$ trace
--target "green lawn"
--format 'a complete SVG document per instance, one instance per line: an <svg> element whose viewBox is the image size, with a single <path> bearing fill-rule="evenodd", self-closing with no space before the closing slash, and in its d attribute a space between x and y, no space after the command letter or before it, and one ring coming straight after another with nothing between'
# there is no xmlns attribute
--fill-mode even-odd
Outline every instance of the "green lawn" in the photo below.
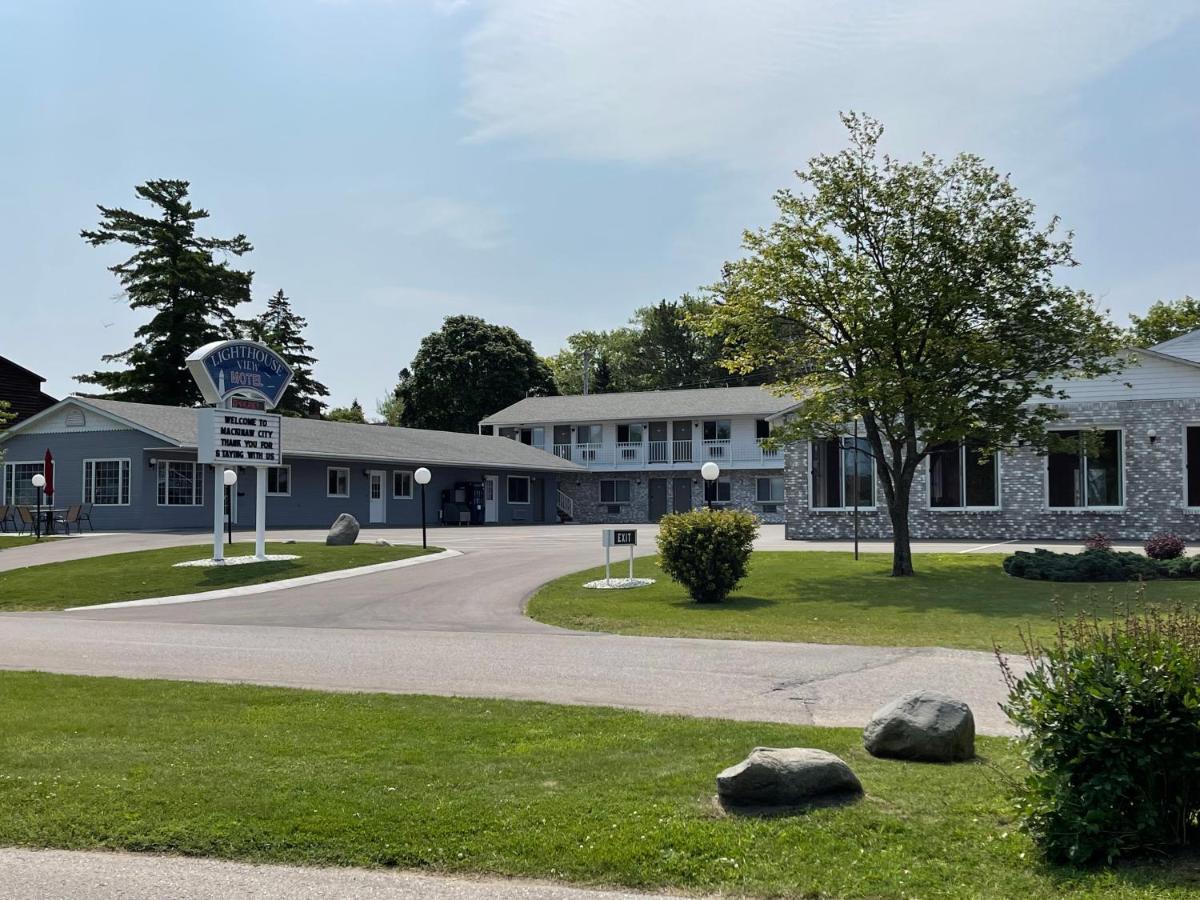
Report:
<svg viewBox="0 0 1200 900"><path fill-rule="evenodd" d="M579 882L762 895L858 897L1192 897L1200 881L1195 859L1083 873L1045 867L1011 821L1007 786L1021 765L1004 739L980 740L983 761L951 767L879 761L864 754L858 731L669 717L614 710L515 702L406 696L330 694L271 688L0 672L0 845L119 849L295 863L405 867L450 872L547 877ZM867 797L855 805L777 819L725 818L713 805L715 773L759 745L824 747L847 760L863 781Z"/></svg>
<svg viewBox="0 0 1200 900"><path fill-rule="evenodd" d="M890 578L890 554L865 554L857 563L848 552L755 552L748 576L725 604L698 605L689 600L684 590L663 574L650 556L635 561L635 575L659 579L654 586L624 591L583 590L582 583L604 576L601 568L566 576L544 586L531 600L527 612L537 620L569 628L627 634L903 646L939 646L987 650L996 641L1014 648L1018 626L1030 626L1045 636L1053 629L1053 597L1058 596L1068 610L1095 607L1102 611L1111 609L1112 601L1133 598L1137 584L1057 584L1012 578L1002 572L1000 554L916 554L914 578ZM1177 600L1188 603L1200 602L1200 581L1163 581L1148 582L1146 596L1151 601Z"/></svg>
<svg viewBox="0 0 1200 900"><path fill-rule="evenodd" d="M186 546L118 554L33 566L0 572L0 611L52 609L197 592L260 583L397 560L437 552L440 548L423 549L416 546L379 546L372 544L332 547L321 543L267 544L268 554L297 553L300 559L237 566L173 568L175 562L205 558L211 554L211 544ZM253 543L238 543L226 548L226 556L253 555Z"/></svg>
<svg viewBox="0 0 1200 900"><path fill-rule="evenodd" d="M11 533L5 534L0 532L0 551L10 547L24 546L36 543L35 537L31 535L20 535ZM42 543L58 539L55 537L42 536Z"/></svg>

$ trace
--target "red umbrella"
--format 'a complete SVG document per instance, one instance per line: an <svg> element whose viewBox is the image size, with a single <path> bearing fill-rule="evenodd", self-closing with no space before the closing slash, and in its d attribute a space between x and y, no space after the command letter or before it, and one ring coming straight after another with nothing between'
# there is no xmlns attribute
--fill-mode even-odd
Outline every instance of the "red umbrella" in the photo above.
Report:
<svg viewBox="0 0 1200 900"><path fill-rule="evenodd" d="M43 491L48 501L50 501L54 493L54 459L51 451L47 448L44 459L44 469L45 485Z"/></svg>

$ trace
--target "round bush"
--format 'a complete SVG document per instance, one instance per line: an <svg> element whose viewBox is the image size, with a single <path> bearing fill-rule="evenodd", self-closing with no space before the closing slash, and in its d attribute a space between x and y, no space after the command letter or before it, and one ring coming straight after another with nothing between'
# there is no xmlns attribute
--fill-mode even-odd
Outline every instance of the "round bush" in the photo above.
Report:
<svg viewBox="0 0 1200 900"><path fill-rule="evenodd" d="M1171 560L1182 556L1186 548L1184 540L1176 534L1168 532L1159 532L1147 539L1144 545L1144 549L1147 555L1153 559L1160 560Z"/></svg>
<svg viewBox="0 0 1200 900"><path fill-rule="evenodd" d="M1050 647L1026 641L1027 672L1018 676L1002 657L1001 664L1009 691L1004 710L1025 734L1024 748L1031 768L1017 802L1023 826L1051 861L1078 864L1113 861L1122 856L1167 850L1195 843L1200 834L1200 619L1194 611L1178 608L1164 614L1153 609L1129 612L1110 623L1088 616L1059 622L1058 637Z"/></svg>
<svg viewBox="0 0 1200 900"><path fill-rule="evenodd" d="M758 532L758 521L749 511L700 509L666 516L661 520L658 538L659 565L673 579L683 585L694 600L703 604L723 601L746 574L754 540Z"/></svg>

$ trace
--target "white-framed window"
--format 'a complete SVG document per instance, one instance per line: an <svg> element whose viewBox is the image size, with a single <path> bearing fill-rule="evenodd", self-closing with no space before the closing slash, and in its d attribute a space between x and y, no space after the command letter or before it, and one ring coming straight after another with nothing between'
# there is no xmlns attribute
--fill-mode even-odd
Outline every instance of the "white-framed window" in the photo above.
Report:
<svg viewBox="0 0 1200 900"><path fill-rule="evenodd" d="M157 460L157 506L196 506L203 505L203 467L194 462L170 460Z"/></svg>
<svg viewBox="0 0 1200 900"><path fill-rule="evenodd" d="M1121 428L1100 428L1088 431L1074 430L1051 431L1046 467L1046 495L1048 507L1065 509L1078 508L1118 508L1123 506L1123 444Z"/></svg>
<svg viewBox="0 0 1200 900"><path fill-rule="evenodd" d="M83 463L83 502L101 506L124 506L130 504L130 483L131 459L85 459Z"/></svg>
<svg viewBox="0 0 1200 900"><path fill-rule="evenodd" d="M784 479L780 477L757 477L756 482L756 500L761 503L782 503L784 499Z"/></svg>
<svg viewBox="0 0 1200 900"><path fill-rule="evenodd" d="M291 474L291 469L290 465L269 467L267 471L267 496L290 496Z"/></svg>
<svg viewBox="0 0 1200 900"><path fill-rule="evenodd" d="M13 461L5 464L4 471L3 499L6 504L15 506L24 505L35 505L37 501L37 489L32 485L31 480L33 476L44 472L44 461Z"/></svg>
<svg viewBox="0 0 1200 900"><path fill-rule="evenodd" d="M999 462L997 454L983 452L976 446L966 442L944 444L932 448L928 454L929 502L931 509L999 509Z"/></svg>
<svg viewBox="0 0 1200 900"><path fill-rule="evenodd" d="M511 475L506 478L507 484L507 498L509 504L530 504L530 478L527 476L513 476Z"/></svg>
<svg viewBox="0 0 1200 900"><path fill-rule="evenodd" d="M591 444L602 444L602 426L597 424L595 425L577 425L575 428L575 443L584 445Z"/></svg>
<svg viewBox="0 0 1200 900"><path fill-rule="evenodd" d="M395 470L392 474L393 484L393 499L413 499L413 473L410 471Z"/></svg>
<svg viewBox="0 0 1200 900"><path fill-rule="evenodd" d="M627 503L631 502L631 482L627 479L601 479L600 484L600 502L608 504Z"/></svg>
<svg viewBox="0 0 1200 900"><path fill-rule="evenodd" d="M810 442L810 507L817 509L849 509L854 507L856 497L860 508L875 508L875 482L874 459L870 452L869 440L860 437L856 445L853 437L843 437L835 440L815 440Z"/></svg>
<svg viewBox="0 0 1200 900"><path fill-rule="evenodd" d="M349 469L344 467L327 467L327 497L345 498L349 496Z"/></svg>
<svg viewBox="0 0 1200 900"><path fill-rule="evenodd" d="M1185 506L1195 509L1200 507L1200 425L1187 425L1184 430L1184 498Z"/></svg>
<svg viewBox="0 0 1200 900"><path fill-rule="evenodd" d="M705 481L705 502L726 503L731 502L731 483L729 477L721 476L715 481Z"/></svg>

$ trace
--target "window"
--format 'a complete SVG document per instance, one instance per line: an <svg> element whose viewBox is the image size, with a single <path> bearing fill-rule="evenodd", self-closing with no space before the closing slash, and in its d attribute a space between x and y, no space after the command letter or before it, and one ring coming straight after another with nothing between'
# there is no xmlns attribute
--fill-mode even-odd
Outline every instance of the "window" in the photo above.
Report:
<svg viewBox="0 0 1200 900"><path fill-rule="evenodd" d="M413 499L413 473L409 471L393 471L393 499Z"/></svg>
<svg viewBox="0 0 1200 900"><path fill-rule="evenodd" d="M526 476L507 476L507 486L508 502L511 504L528 504L530 501L530 479Z"/></svg>
<svg viewBox="0 0 1200 900"><path fill-rule="evenodd" d="M1186 506L1191 507L1200 507L1200 427L1190 426L1185 429L1185 474Z"/></svg>
<svg viewBox="0 0 1200 900"><path fill-rule="evenodd" d="M290 496L290 466L279 466L267 468L267 496Z"/></svg>
<svg viewBox="0 0 1200 900"><path fill-rule="evenodd" d="M709 420L703 422L703 440L731 440L731 420Z"/></svg>
<svg viewBox="0 0 1200 900"><path fill-rule="evenodd" d="M609 504L618 503L629 503L631 499L631 482L627 479L606 479L600 481L600 502Z"/></svg>
<svg viewBox="0 0 1200 900"><path fill-rule="evenodd" d="M1064 431L1052 432L1047 462L1047 501L1051 508L1119 507L1123 504L1121 432L1115 429L1089 431Z"/></svg>
<svg viewBox="0 0 1200 900"><path fill-rule="evenodd" d="M770 437L770 424L768 420L759 419L755 421L756 433L756 437L759 441Z"/></svg>
<svg viewBox="0 0 1200 900"><path fill-rule="evenodd" d="M602 443L602 426L598 425L580 425L576 427L575 436L575 440L576 444L598 444Z"/></svg>
<svg viewBox="0 0 1200 900"><path fill-rule="evenodd" d="M641 443L643 439L643 424L623 424L617 426L617 439L618 443Z"/></svg>
<svg viewBox="0 0 1200 900"><path fill-rule="evenodd" d="M811 443L811 492L810 503L813 508L846 509L854 507L856 497L858 506L871 508L875 506L874 466L867 439L859 438L856 446L853 438L844 437L836 440L816 440Z"/></svg>
<svg viewBox="0 0 1200 900"><path fill-rule="evenodd" d="M784 501L784 479L780 477L760 477L756 479L757 501L761 503L778 503Z"/></svg>
<svg viewBox="0 0 1200 900"><path fill-rule="evenodd" d="M101 506L117 506L128 505L130 501L130 459L86 459L84 463L84 477L83 502Z"/></svg>
<svg viewBox="0 0 1200 900"><path fill-rule="evenodd" d="M969 443L940 445L929 452L930 508L995 508L999 506L998 487L998 462L995 454L985 454Z"/></svg>
<svg viewBox="0 0 1200 900"><path fill-rule="evenodd" d="M159 460L157 464L157 504L161 506L197 506L203 504L203 468L195 463L183 461Z"/></svg>
<svg viewBox="0 0 1200 900"><path fill-rule="evenodd" d="M12 505L35 505L37 501L37 489L31 484L31 480L34 475L43 473L44 465L41 461L35 462L17 462L5 464L4 497L6 503Z"/></svg>
<svg viewBox="0 0 1200 900"><path fill-rule="evenodd" d="M349 488L348 484L349 476L349 468L331 467L327 469L327 497L349 497Z"/></svg>
<svg viewBox="0 0 1200 900"><path fill-rule="evenodd" d="M731 502L731 484L728 477L720 477L715 481L705 481L705 502L726 503Z"/></svg>

